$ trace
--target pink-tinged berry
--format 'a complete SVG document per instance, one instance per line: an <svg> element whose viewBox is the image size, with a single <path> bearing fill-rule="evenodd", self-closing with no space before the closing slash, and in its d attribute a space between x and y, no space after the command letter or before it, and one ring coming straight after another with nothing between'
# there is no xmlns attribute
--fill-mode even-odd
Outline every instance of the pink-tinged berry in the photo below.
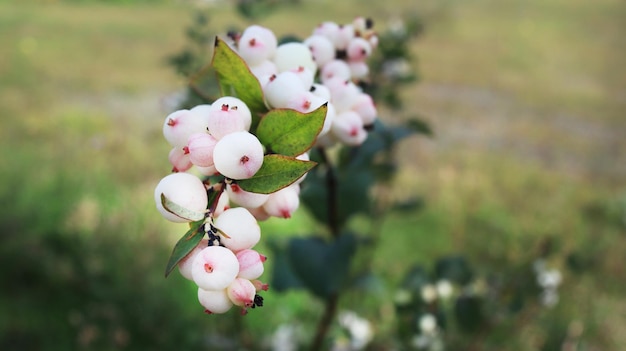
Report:
<svg viewBox="0 0 626 351"><path fill-rule="evenodd" d="M284 107L286 108L293 109L300 112L305 113L311 112L328 102L328 101L321 98L315 95L309 91L303 91L303 92L287 103Z"/></svg>
<svg viewBox="0 0 626 351"><path fill-rule="evenodd" d="M238 275L238 277L250 280L257 279L263 274L264 270L264 262L266 261L267 257L258 253L257 251L250 249L245 249L237 252L236 256L239 262L240 268Z"/></svg>
<svg viewBox="0 0 626 351"><path fill-rule="evenodd" d="M261 234L261 230L254 216L246 208L240 207L227 209L215 219L214 226L220 230L223 234L221 241L222 244L231 250L237 252L246 249L250 249L259 242Z"/></svg>
<svg viewBox="0 0 626 351"><path fill-rule="evenodd" d="M332 134L341 142L346 145L353 146L361 145L367 137L367 132L364 127L362 119L355 111L348 111L341 113L336 116L331 129Z"/></svg>
<svg viewBox="0 0 626 351"><path fill-rule="evenodd" d="M334 37L330 38L334 45L337 50L346 50L350 42L355 36L355 32L354 27L350 23L345 25L339 26L339 29Z"/></svg>
<svg viewBox="0 0 626 351"><path fill-rule="evenodd" d="M271 59L275 54L277 47L277 40L273 32L269 29L256 25L252 25L244 30L238 41L238 53L248 65L256 65L265 60Z"/></svg>
<svg viewBox="0 0 626 351"><path fill-rule="evenodd" d="M347 57L349 61L362 61L369 57L372 52L372 48L370 43L366 39L359 37L354 37L349 43L346 50Z"/></svg>
<svg viewBox="0 0 626 351"><path fill-rule="evenodd" d="M184 172L191 168L193 165L190 159L189 155L185 150L185 148L175 147L169 151L168 159L172 165L172 172Z"/></svg>
<svg viewBox="0 0 626 351"><path fill-rule="evenodd" d="M230 249L220 246L208 246L195 255L192 264L191 270L193 281L201 288L205 290L220 290L224 289L230 285L236 277L239 271L239 263L235 255Z"/></svg>
<svg viewBox="0 0 626 351"><path fill-rule="evenodd" d="M321 35L326 37L330 39L338 35L340 26L337 23L329 21L327 21L320 24L314 29L313 34L316 35Z"/></svg>
<svg viewBox="0 0 626 351"><path fill-rule="evenodd" d="M257 137L247 131L237 132L228 134L218 141L214 148L213 159L216 169L224 176L231 179L247 179L253 176L262 166L264 154L263 147Z"/></svg>
<svg viewBox="0 0 626 351"><path fill-rule="evenodd" d="M360 88L350 81L345 81L338 78L332 78L334 79L326 80L325 84L331 92L331 100L335 107L338 113L340 113L350 109L354 104L356 98L361 92Z"/></svg>
<svg viewBox="0 0 626 351"><path fill-rule="evenodd" d="M199 178L192 174L180 172L182 173L173 173L166 176L161 180L155 188L154 196L157 209L163 216L166 220L179 223L189 222L190 220L180 217L166 210L161 203L161 194L165 195L167 199L189 210L197 212L204 212L208 204L208 199L205 186Z"/></svg>
<svg viewBox="0 0 626 351"><path fill-rule="evenodd" d="M239 306L244 307L244 310L253 306L256 293L256 289L254 285L250 280L242 278L236 278L228 287L226 290L229 298L233 304Z"/></svg>
<svg viewBox="0 0 626 351"><path fill-rule="evenodd" d="M311 51L305 44L296 42L289 42L278 46L275 55L274 60L279 72L283 72L303 67L310 69L314 74L317 70L317 65L313 59Z"/></svg>
<svg viewBox="0 0 626 351"><path fill-rule="evenodd" d="M171 146L181 148L187 145L187 141L190 135L194 133L206 131L208 124L208 117L194 113L189 110L179 110L174 112L173 112L166 117L163 127L163 133L165 138Z"/></svg>
<svg viewBox="0 0 626 351"><path fill-rule="evenodd" d="M251 112L245 103L241 100L234 97L227 96L217 99L211 106L211 110L208 116L208 130L210 134L218 140L222 139L225 135L236 132L245 131L249 130L251 123Z"/></svg>
<svg viewBox="0 0 626 351"><path fill-rule="evenodd" d="M179 271L183 277L189 280L193 280L192 273L192 263L197 254L205 248L208 247L208 239L202 239L198 245L189 253L185 257L179 261L178 266Z"/></svg>
<svg viewBox="0 0 626 351"><path fill-rule="evenodd" d="M331 79L338 79L342 81L347 81L351 79L351 71L349 65L343 60L336 59L330 61L323 66L321 72L320 79L325 85L327 81Z"/></svg>
<svg viewBox="0 0 626 351"><path fill-rule="evenodd" d="M321 67L335 58L335 49L333 44L329 38L325 36L321 35L313 35L305 39L303 43L309 48L312 54L313 59L319 68Z"/></svg>
<svg viewBox="0 0 626 351"><path fill-rule="evenodd" d="M264 86L264 94L268 104L274 108L285 108L288 102L309 89L309 88L304 85L297 73L290 71L285 71L271 78Z"/></svg>
<svg viewBox="0 0 626 351"><path fill-rule="evenodd" d="M214 217L220 216L223 212L230 208L231 208L230 203L230 198L227 192L225 191L224 191L220 193L218 201L215 207L215 209L213 213Z"/></svg>
<svg viewBox="0 0 626 351"><path fill-rule="evenodd" d="M351 109L356 112L360 115L363 121L364 126L368 126L373 124L377 117L377 109L371 96L365 93L361 93L355 98L354 103Z"/></svg>
<svg viewBox="0 0 626 351"><path fill-rule="evenodd" d="M263 206L266 212L272 216L282 218L290 218L295 211L299 206L299 185L291 185L269 195L270 196Z"/></svg>
<svg viewBox="0 0 626 351"><path fill-rule="evenodd" d="M243 207L250 208L255 208L263 205L269 196L268 194L262 194L249 192L242 189L236 184L231 184L227 186L227 193L230 200L235 204Z"/></svg>
<svg viewBox="0 0 626 351"><path fill-rule="evenodd" d="M271 216L264 210L263 206L262 206L254 208L250 208L248 209L250 213L254 216L257 221L263 221L268 220Z"/></svg>
<svg viewBox="0 0 626 351"><path fill-rule="evenodd" d="M194 133L189 137L187 149L189 158L194 165L202 167L208 167L213 165L213 151L218 141L210 134L204 132L202 133Z"/></svg>
<svg viewBox="0 0 626 351"><path fill-rule="evenodd" d="M227 312L233 305L233 304L228 295L226 289L216 290L205 290L199 287L198 292L198 299L201 305L205 308L205 312L209 314L221 314Z"/></svg>

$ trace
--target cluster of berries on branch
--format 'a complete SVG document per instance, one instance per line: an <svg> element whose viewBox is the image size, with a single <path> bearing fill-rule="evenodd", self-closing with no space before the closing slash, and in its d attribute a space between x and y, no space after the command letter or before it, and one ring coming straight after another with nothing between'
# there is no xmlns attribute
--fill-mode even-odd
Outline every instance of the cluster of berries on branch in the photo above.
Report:
<svg viewBox="0 0 626 351"><path fill-rule="evenodd" d="M260 111L252 111L243 99L233 96L223 96L210 103L172 112L164 119L163 135L172 148L168 156L173 171L159 182L154 192L157 209L169 221L190 224L191 229L179 243L196 237L196 247L185 247L181 254L176 247L170 259L171 267L177 266L181 274L198 285L198 300L208 313L224 313L234 306L241 306L244 311L263 305L263 299L258 293L269 287L259 280L264 271L265 256L253 249L262 236L258 221L273 217L290 218L299 205L300 185L307 173L297 175L274 191L265 193L244 190L242 181L255 177L273 151L258 138L254 119L263 117ZM373 125L377 112L371 97L359 88L358 82L365 79L368 72L366 60L377 45L377 37L371 28L371 22L359 17L349 24L321 23L305 41L279 44L272 30L256 25L250 26L240 34L232 34L228 43L259 83L267 110L289 110L306 114L325 106L325 120L319 120L318 131L307 148L340 145L358 146L366 139L369 127ZM299 151L287 156L295 162L309 162L309 153Z"/></svg>

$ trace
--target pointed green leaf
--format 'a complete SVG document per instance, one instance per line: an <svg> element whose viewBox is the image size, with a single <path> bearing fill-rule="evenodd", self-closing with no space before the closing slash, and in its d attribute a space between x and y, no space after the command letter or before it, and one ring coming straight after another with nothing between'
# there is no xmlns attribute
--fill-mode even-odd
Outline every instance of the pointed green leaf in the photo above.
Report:
<svg viewBox="0 0 626 351"><path fill-rule="evenodd" d="M257 78L253 75L245 62L228 44L218 37L216 37L214 51L211 65L216 71L223 96L235 96L244 101L251 111L253 111L253 118L258 113L267 111L261 86Z"/></svg>
<svg viewBox="0 0 626 351"><path fill-rule="evenodd" d="M190 223L190 228L180 240L176 244L168 261L165 272L165 276L167 277L180 261L196 247L203 238L205 233L201 230L204 220Z"/></svg>
<svg viewBox="0 0 626 351"><path fill-rule="evenodd" d="M190 210L181 206L170 200L162 193L161 196L161 202L164 208L169 212L177 216L190 221L197 221L201 220L205 218L205 213L196 211Z"/></svg>
<svg viewBox="0 0 626 351"><path fill-rule="evenodd" d="M323 126L326 117L327 107L326 103L310 113L303 113L289 109L276 109L269 112L261 119L256 132L258 138L270 151L287 156L298 156L311 148Z"/></svg>
<svg viewBox="0 0 626 351"><path fill-rule="evenodd" d="M237 183L243 190L251 192L267 194L272 193L290 185L315 166L318 163L310 161L304 161L293 158L275 154L271 154L264 157L263 165L252 178L237 181Z"/></svg>

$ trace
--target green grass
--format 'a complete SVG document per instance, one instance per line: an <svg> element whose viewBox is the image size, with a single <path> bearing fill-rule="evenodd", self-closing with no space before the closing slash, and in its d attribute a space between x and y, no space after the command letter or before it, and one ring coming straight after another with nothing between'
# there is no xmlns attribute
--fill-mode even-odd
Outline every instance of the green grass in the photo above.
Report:
<svg viewBox="0 0 626 351"><path fill-rule="evenodd" d="M621 23L626 7L619 0L586 1L452 1L440 2L367 1L355 8L355 2L303 2L302 7L286 7L261 19L280 34L295 33L302 36L323 19L346 21L358 14L374 17L382 28L390 17L416 9L426 22L426 33L413 45L422 81L404 92L408 108L392 120L418 113L426 117L435 131L435 138L407 140L397 151L403 167L389 193L395 200L421 196L426 204L422 211L391 213L380 225L380 245L369 257L374 272L383 277L370 286L370 294L351 293L341 303L373 319L383 343L389 340L393 322L392 293L406 271L416 262L430 267L437 257L461 253L482 272L521 265L537 257L548 240L553 246L550 263L564 270L565 279L559 308L535 313L526 324L490 339L491 349L497 349L498 338L510 338L511 349L532 349L550 336L547 324L565 328L575 320L583 324L585 345L603 349L622 349L626 341L618 331L626 327L623 310L623 253L626 248L623 218L626 208L626 142L624 138L624 42ZM38 279L40 286L21 285L16 293L3 291L0 316L21 315L17 318L0 318L0 329L15 332L17 346L33 333L44 341L44 327L56 319L74 321L57 329L60 345L120 348L130 331L139 335L127 346L163 331L145 319L176 320L189 345L208 328L225 333L242 327L240 339L247 343L272 333L279 324L299 321L306 327L319 316L320 304L302 292L266 294L266 307L241 319L233 315L220 321L200 314L192 286L177 277L161 278L168 252L185 228L167 223L154 211L152 189L168 169L167 146L159 131L166 112L161 105L163 97L180 89L184 83L164 62L184 46L184 28L191 22L192 6L168 2L110 5L92 2L0 2L0 119L0 145L4 153L1 171L3 276L19 278L19 273ZM310 233L316 225L303 211L292 220L263 223L264 236L273 239ZM217 30L246 25L227 6L209 13L212 26ZM573 254L585 265L581 273L567 270L567 257ZM63 298L64 287L82 288L85 292ZM44 269L27 259L43 256L50 266ZM60 302L45 304L45 289L50 289ZM10 254L30 247L16 266ZM77 315L70 305L78 300L86 309ZM368 221L356 220L353 227L368 230ZM101 327L99 336L90 342L89 334ZM104 307L88 302L95 297ZM162 345L176 341L163 337ZM56 349L44 343L38 349Z"/></svg>

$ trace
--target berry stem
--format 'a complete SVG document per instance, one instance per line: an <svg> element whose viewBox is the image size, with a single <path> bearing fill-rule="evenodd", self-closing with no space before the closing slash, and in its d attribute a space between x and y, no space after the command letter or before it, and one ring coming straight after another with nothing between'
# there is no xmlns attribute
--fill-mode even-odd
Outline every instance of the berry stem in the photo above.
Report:
<svg viewBox="0 0 626 351"><path fill-rule="evenodd" d="M321 148L319 150L322 158L322 162L326 165L327 169L326 174L327 202L328 218L328 224L331 234L334 239L338 238L340 234L340 230L338 218L338 190L337 192L338 183L335 169L330 161L325 149Z"/></svg>
<svg viewBox="0 0 626 351"><path fill-rule="evenodd" d="M330 326L335 317L339 298L339 293L335 293L328 297L326 301L324 313L322 317L319 321L316 329L316 333L310 348L310 351L317 351L322 349L323 343Z"/></svg>

